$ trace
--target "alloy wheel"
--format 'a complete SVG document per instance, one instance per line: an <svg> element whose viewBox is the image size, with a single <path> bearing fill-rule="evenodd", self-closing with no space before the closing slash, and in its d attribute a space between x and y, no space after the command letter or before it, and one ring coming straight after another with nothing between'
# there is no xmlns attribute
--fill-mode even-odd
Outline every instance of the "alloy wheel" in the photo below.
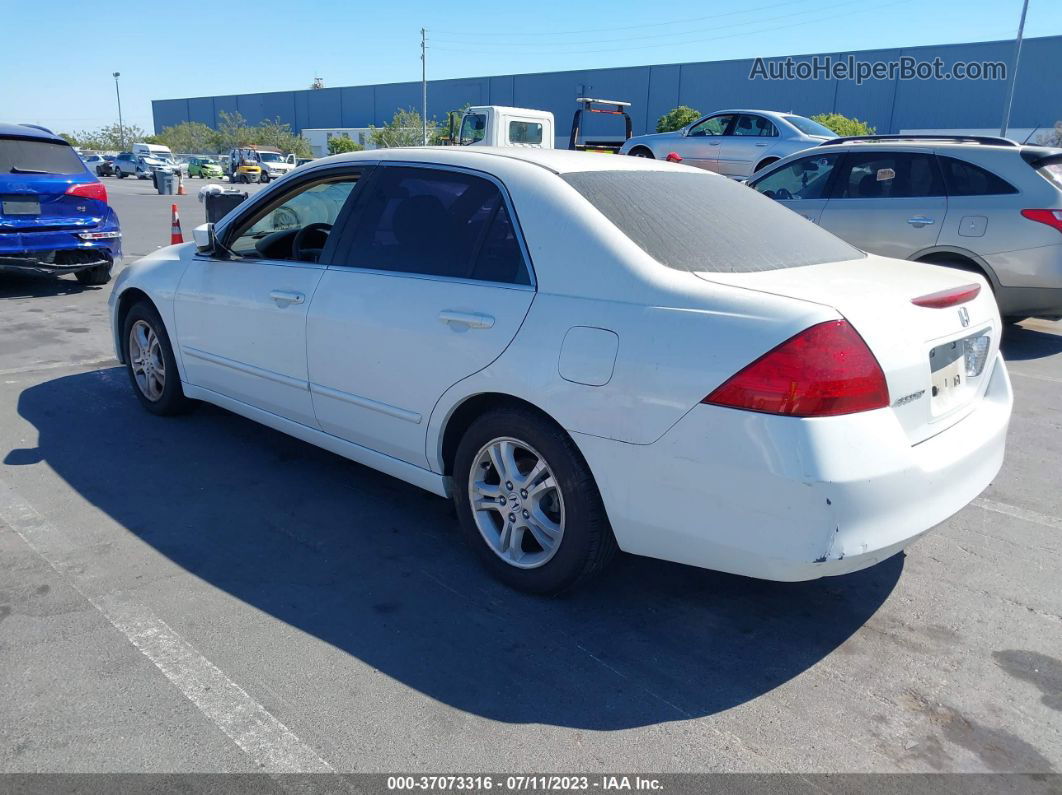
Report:
<svg viewBox="0 0 1062 795"><path fill-rule="evenodd" d="M158 401L163 395L166 377L165 360L159 338L154 329L146 321L138 320L131 327L129 337L129 353L130 365L138 387L143 395L150 401Z"/></svg>
<svg viewBox="0 0 1062 795"><path fill-rule="evenodd" d="M495 438L483 446L477 454L469 474L468 493L474 519L483 539L495 554L507 563L517 568L530 569L545 565L558 552L564 532L565 519L563 495L552 471L544 457L528 444L513 438Z"/></svg>

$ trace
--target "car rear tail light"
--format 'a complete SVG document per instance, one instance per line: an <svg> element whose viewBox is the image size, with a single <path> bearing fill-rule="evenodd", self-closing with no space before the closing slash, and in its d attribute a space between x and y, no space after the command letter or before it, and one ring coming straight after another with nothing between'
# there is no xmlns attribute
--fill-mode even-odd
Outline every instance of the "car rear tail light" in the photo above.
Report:
<svg viewBox="0 0 1062 795"><path fill-rule="evenodd" d="M1045 224L1052 227L1061 232L1062 232L1062 210L1052 209L1025 209L1021 211L1022 216L1030 220Z"/></svg>
<svg viewBox="0 0 1062 795"><path fill-rule="evenodd" d="M979 294L981 287L977 284L969 284L958 287L948 289L914 298L910 301L915 305L928 308L947 308L971 301Z"/></svg>
<svg viewBox="0 0 1062 795"><path fill-rule="evenodd" d="M66 192L67 195L77 196L96 200L107 203L107 194L105 186L101 183L97 181L89 183L79 183L71 185Z"/></svg>
<svg viewBox="0 0 1062 795"><path fill-rule="evenodd" d="M889 406L888 386L881 367L863 339L844 319L817 324L792 337L747 366L712 392L701 402L733 408L798 417L834 416L882 408Z"/></svg>

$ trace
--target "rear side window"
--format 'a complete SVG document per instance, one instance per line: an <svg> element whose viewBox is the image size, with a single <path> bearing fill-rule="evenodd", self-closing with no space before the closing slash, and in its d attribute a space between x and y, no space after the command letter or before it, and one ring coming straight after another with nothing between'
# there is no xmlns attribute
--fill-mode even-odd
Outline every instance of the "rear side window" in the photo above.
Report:
<svg viewBox="0 0 1062 795"><path fill-rule="evenodd" d="M823 229L745 185L716 175L684 172L650 172L638 170L568 173L561 177L652 258L670 268L693 272L754 272L857 259L866 255Z"/></svg>
<svg viewBox="0 0 1062 795"><path fill-rule="evenodd" d="M945 196L944 187L934 156L928 154L904 152L857 152L848 154L834 189L833 198L861 199L872 198L901 198Z"/></svg>
<svg viewBox="0 0 1062 795"><path fill-rule="evenodd" d="M1010 194L1017 193L1016 189L1004 180L988 171L970 163L946 156L938 156L943 171L948 194L952 196L972 196Z"/></svg>
<svg viewBox="0 0 1062 795"><path fill-rule="evenodd" d="M42 140L30 140L14 138L0 138L0 174L17 173L36 173L70 175L86 173L85 166L72 147L65 143Z"/></svg>
<svg viewBox="0 0 1062 795"><path fill-rule="evenodd" d="M778 134L776 129L772 123L763 117L751 115L741 115L734 127L733 136L776 137Z"/></svg>
<svg viewBox="0 0 1062 795"><path fill-rule="evenodd" d="M1057 188L1062 189L1062 163L1050 163L1037 169L1037 172L1046 179L1054 184Z"/></svg>
<svg viewBox="0 0 1062 795"><path fill-rule="evenodd" d="M358 218L352 242L341 259L344 264L371 269L435 276L529 285L530 279L513 222L499 188L491 181L469 174L432 169L407 167L387 167L379 169L358 211Z"/></svg>

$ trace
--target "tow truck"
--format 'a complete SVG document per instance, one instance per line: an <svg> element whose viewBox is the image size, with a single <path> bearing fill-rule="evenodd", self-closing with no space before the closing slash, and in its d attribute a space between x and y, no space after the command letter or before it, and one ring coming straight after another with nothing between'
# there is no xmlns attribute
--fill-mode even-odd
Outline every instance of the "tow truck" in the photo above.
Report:
<svg viewBox="0 0 1062 795"><path fill-rule="evenodd" d="M489 105L470 107L461 113L450 113L448 138L451 145L549 148L555 148L554 116L551 112L533 109ZM628 112L629 102L581 97L576 100L579 106L573 116L568 145L571 150L594 152L615 153L632 134L632 123ZM587 139L583 137L584 113L603 114L622 117L624 124L624 134L621 141L614 138Z"/></svg>

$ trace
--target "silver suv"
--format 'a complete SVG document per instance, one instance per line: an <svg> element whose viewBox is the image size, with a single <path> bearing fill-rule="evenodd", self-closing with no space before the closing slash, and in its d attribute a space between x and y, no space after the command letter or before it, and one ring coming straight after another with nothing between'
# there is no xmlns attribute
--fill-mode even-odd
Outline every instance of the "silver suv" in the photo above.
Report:
<svg viewBox="0 0 1062 795"><path fill-rule="evenodd" d="M1014 320L1030 317L1062 319L1062 149L1024 146L1003 138L919 136L869 136L836 139L784 158L750 179L747 184L864 250L883 255L950 266L982 273L991 282L1002 316Z"/></svg>

